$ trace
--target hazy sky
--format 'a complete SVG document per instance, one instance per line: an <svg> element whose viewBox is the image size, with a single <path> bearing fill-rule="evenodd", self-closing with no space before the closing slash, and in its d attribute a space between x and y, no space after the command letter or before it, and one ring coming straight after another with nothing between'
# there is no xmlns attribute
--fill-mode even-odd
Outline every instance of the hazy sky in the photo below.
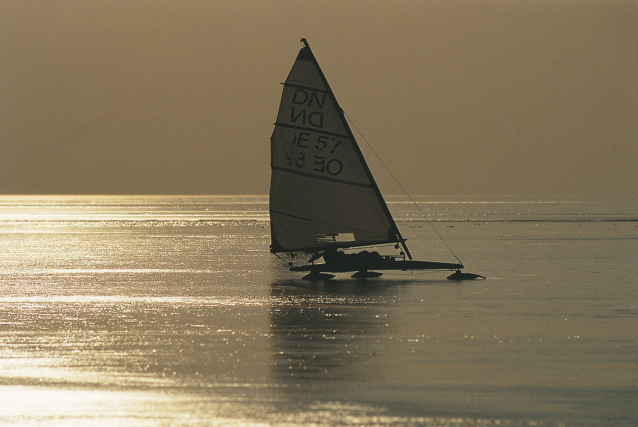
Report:
<svg viewBox="0 0 638 427"><path fill-rule="evenodd" d="M343 109L410 194L638 194L638 0L567 0L263 1L163 1L31 0L0 2L0 194L266 194L270 185L269 143L284 82L305 36L310 44ZM359 142L384 193L400 193L360 137Z"/></svg>

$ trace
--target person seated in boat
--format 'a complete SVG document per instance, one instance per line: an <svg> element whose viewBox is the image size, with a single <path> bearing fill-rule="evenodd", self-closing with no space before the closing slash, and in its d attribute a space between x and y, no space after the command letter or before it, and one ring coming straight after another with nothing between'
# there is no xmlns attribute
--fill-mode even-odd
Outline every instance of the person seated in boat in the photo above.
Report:
<svg viewBox="0 0 638 427"><path fill-rule="evenodd" d="M334 265L338 265L344 263L348 255L342 251L338 251L337 248L332 247L326 249L323 254L323 257L326 264Z"/></svg>
<svg viewBox="0 0 638 427"><path fill-rule="evenodd" d="M376 261L381 259L382 258L380 254L376 251L370 252L366 250L364 250L354 255L358 257L360 260L365 261Z"/></svg>
<svg viewBox="0 0 638 427"><path fill-rule="evenodd" d="M376 251L371 252L364 250L354 255L355 261L358 266L358 268L363 269L374 268L378 266L383 260L382 256Z"/></svg>
<svg viewBox="0 0 638 427"><path fill-rule="evenodd" d="M365 266L382 260L383 259L379 253L375 251L371 252L365 250L355 254L347 254L342 251L339 251L335 248L327 248L323 254L323 257L326 264L333 265L356 264Z"/></svg>

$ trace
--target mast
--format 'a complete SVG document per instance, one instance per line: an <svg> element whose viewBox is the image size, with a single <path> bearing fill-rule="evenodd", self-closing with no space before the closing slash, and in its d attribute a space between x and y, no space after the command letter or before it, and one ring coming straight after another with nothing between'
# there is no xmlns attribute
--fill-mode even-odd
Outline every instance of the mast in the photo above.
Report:
<svg viewBox="0 0 638 427"><path fill-rule="evenodd" d="M406 243L399 230L392 216L373 176L357 143L353 133L337 100L332 89L329 84L308 43L306 39L302 37L301 41L308 50L309 55L313 62L336 108L349 138L353 141L352 145L360 160L366 175L371 184L373 190L391 226L393 232L396 235L398 243L400 243L407 257L412 261L412 257Z"/></svg>

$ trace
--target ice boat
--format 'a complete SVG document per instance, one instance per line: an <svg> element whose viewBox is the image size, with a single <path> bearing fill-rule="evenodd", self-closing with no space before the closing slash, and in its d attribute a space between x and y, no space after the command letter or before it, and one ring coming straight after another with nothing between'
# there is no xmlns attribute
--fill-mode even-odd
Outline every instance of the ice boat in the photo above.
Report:
<svg viewBox="0 0 638 427"><path fill-rule="evenodd" d="M413 260L407 245L390 212L365 160L340 106L307 41L302 39L303 45L283 86L283 92L271 141L271 177L270 196L271 252L278 255L287 253L293 261L288 261L291 272L307 272L306 279L326 280L334 277L334 273L354 272L354 278L369 278L381 276L379 271L396 270L451 270L459 272L463 267L462 262L452 263ZM358 253L345 253L343 249L386 245L393 245L399 252L395 255L382 255L364 250ZM469 279L469 275L456 273L449 278Z"/></svg>

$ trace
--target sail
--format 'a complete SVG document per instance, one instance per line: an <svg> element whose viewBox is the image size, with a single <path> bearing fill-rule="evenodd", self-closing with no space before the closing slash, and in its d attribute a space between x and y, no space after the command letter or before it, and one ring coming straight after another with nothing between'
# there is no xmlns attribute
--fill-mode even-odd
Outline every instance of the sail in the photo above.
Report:
<svg viewBox="0 0 638 427"><path fill-rule="evenodd" d="M271 252L322 250L329 247L349 247L404 242L371 174L344 116L309 46L303 41L305 46L301 49L285 82L275 128L271 138L271 164L272 170L270 194Z"/></svg>

